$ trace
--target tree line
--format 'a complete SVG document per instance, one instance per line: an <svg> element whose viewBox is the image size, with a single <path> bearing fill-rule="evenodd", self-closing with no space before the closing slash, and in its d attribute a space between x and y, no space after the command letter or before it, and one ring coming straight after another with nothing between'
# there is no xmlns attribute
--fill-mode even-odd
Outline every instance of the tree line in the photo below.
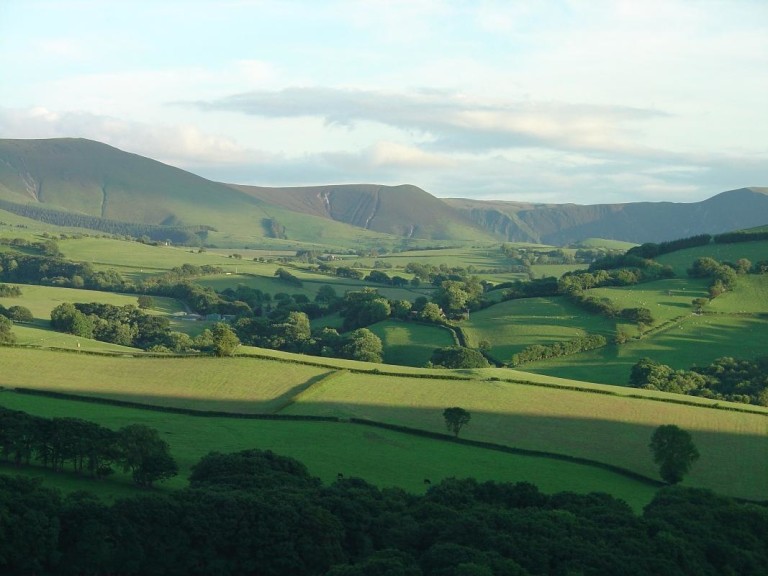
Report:
<svg viewBox="0 0 768 576"><path fill-rule="evenodd" d="M298 461L256 449L231 454L211 453L194 466L187 488L166 494L146 493L109 504L79 492L66 497L29 479L0 476L0 507L6 529L0 542L0 572L17 574L226 575L245 574L309 576L489 576L526 576L540 574L604 574L677 576L760 575L768 562L768 509L762 505L742 503L700 489L662 488L638 516L625 503L606 494L542 493L533 484L453 479L432 483L422 496L395 489L380 489L358 478L347 478L341 470L335 483L324 485Z"/></svg>
<svg viewBox="0 0 768 576"><path fill-rule="evenodd" d="M204 225L184 226L172 226L156 224L147 224L115 220L78 213L66 212L38 205L26 204L19 204L0 199L0 209L35 220L59 226L85 228L115 235L136 238L145 236L156 241L164 241L168 240L176 244L189 245L199 245L204 241L209 231L215 231L213 227Z"/></svg>
<svg viewBox="0 0 768 576"><path fill-rule="evenodd" d="M721 357L706 366L695 366L688 370L678 370L648 358L642 358L632 367L629 380L630 385L635 387L696 396L720 400L768 406L768 357L762 357L752 360L737 359L730 357Z"/></svg>
<svg viewBox="0 0 768 576"><path fill-rule="evenodd" d="M169 447L156 430L140 424L132 424L115 431L92 422L70 417L48 419L13 410L6 409L0 406L0 457L17 466L30 465L34 462L55 472L64 471L68 462L73 471L96 478L102 478L114 473L114 467L120 468L125 472L131 472L133 480L137 485L148 487L154 483L177 475L178 466L169 451Z"/></svg>
<svg viewBox="0 0 768 576"><path fill-rule="evenodd" d="M590 334L578 338L546 345L535 344L525 348L511 357L509 364L514 367L530 362L547 359L565 356L591 350L605 346L608 342L604 336L597 334Z"/></svg>

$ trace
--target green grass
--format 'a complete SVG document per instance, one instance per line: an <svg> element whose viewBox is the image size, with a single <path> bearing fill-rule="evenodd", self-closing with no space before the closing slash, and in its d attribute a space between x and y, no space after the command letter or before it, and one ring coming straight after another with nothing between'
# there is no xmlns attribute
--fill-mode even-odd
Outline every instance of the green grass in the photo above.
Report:
<svg viewBox="0 0 768 576"><path fill-rule="evenodd" d="M374 375L346 374L322 383L308 391L286 409L287 413L362 417L436 431L443 430L442 409L447 406L460 406L472 412L472 421L462 433L464 437L530 449L551 451L594 459L617 465L651 476L657 474L647 447L652 432L657 425L674 423L691 432L702 456L685 483L712 489L730 495L761 499L768 497L768 409L761 414L748 414L624 397L489 381L454 382L403 377L378 377ZM654 397L680 398L658 393Z"/></svg>
<svg viewBox="0 0 768 576"><path fill-rule="evenodd" d="M600 333L608 336L614 332L615 323L603 317L589 314L561 297L554 298L532 298L506 301L471 314L470 319L460 324L468 338L470 345L476 347L483 340L490 342L492 356L503 361L508 361L513 354L532 344L550 344L554 342L575 339L588 333Z"/></svg>
<svg viewBox="0 0 768 576"><path fill-rule="evenodd" d="M747 407L761 414L742 413L628 397L634 393L645 398L688 399L677 395L568 382L563 385L595 391L614 391L615 395L487 380L491 377L526 377L523 373L505 370L448 371L376 365L332 359L316 359L269 351L249 350L278 358L325 362L340 369L248 358L219 359L211 358L166 359L105 357L0 347L0 360L4 368L0 386L19 386L122 399L160 405L245 412L356 416L435 431L443 431L442 409L456 404L471 411L474 419L462 435L474 439L583 457L621 466L646 475L656 474L646 447L653 427L672 422L692 432L703 458L690 477L690 483L732 495L758 499L768 496L768 478L764 473L768 457L768 409ZM376 369L402 375L350 372L343 369ZM557 385L562 383L546 376L525 378ZM444 380L443 375L462 375L466 380ZM703 399L692 400L706 407L717 403ZM300 440L308 451L315 443L314 433L311 442ZM413 378L425 374L438 375L437 379ZM218 450L230 449L223 443Z"/></svg>
<svg viewBox="0 0 768 576"><path fill-rule="evenodd" d="M594 491L608 492L627 501L638 511L653 498L655 490L643 483L598 468L543 458L514 455L413 436L391 431L344 423L243 420L223 418L202 418L99 405L81 402L26 396L6 392L0 394L0 405L47 417L72 416L86 419L116 429L129 424L140 423L158 429L180 465L180 475L161 485L165 488L183 488L192 465L210 451L231 452L252 448L268 449L298 459L306 464L312 474L330 484L340 471L347 477L360 477L381 487L397 486L414 493L425 491L425 477L436 483L444 478L471 476L481 480L534 482L544 492L571 491L584 493ZM28 469L27 474L41 474L49 483L66 489L110 489L120 496L129 490L123 478L106 482L74 481L70 475L46 474L37 469Z"/></svg>
<svg viewBox="0 0 768 576"><path fill-rule="evenodd" d="M620 385L627 385L631 368L641 358L648 357L678 369L688 369L694 365L705 365L720 357L727 356L747 359L766 355L765 344L768 340L768 320L746 316L725 316L704 314L700 316L690 315L669 325L664 329L638 340L633 339L621 346L610 345L604 348L560 359L525 364L526 370L549 375L586 381Z"/></svg>
<svg viewBox="0 0 768 576"><path fill-rule="evenodd" d="M0 305L7 307L18 305L29 308L36 320L50 320L50 312L57 306L65 302L76 303L87 303L94 302L118 306L137 305L137 295L70 288L32 285L16 284L22 291L22 296L10 298L0 296ZM146 312L167 315L184 310L183 306L176 300L171 298L153 296L153 309Z"/></svg>
<svg viewBox="0 0 768 576"><path fill-rule="evenodd" d="M708 312L721 313L741 313L764 314L768 313L768 275L744 275L738 277L737 284L734 290L722 294L715 299L704 309Z"/></svg>
<svg viewBox="0 0 768 576"><path fill-rule="evenodd" d="M685 276L687 269L691 267L694 261L701 257L710 257L722 262L724 261L735 262L741 258L746 258L753 262L765 260L768 253L768 241L760 241L726 244L712 244L687 249L659 256L656 260L661 264L670 265L678 276Z"/></svg>
<svg viewBox="0 0 768 576"><path fill-rule="evenodd" d="M708 281L703 279L673 278L625 287L615 287L597 288L586 291L587 295L599 298L606 298L615 304L619 309L640 307L649 308L656 324L689 315L693 312L692 299L708 296Z"/></svg>
<svg viewBox="0 0 768 576"><path fill-rule="evenodd" d="M330 372L327 368L247 358L221 359L210 357L168 358L127 358L14 348L0 348L3 373L0 386L38 388L62 392L192 409L252 413L264 413L278 410L296 394Z"/></svg>
<svg viewBox="0 0 768 576"><path fill-rule="evenodd" d="M430 359L436 348L455 345L452 335L447 329L437 326L419 324L394 320L388 320L368 327L375 334L381 338L384 348L384 362L388 364L394 364L410 366L424 366Z"/></svg>

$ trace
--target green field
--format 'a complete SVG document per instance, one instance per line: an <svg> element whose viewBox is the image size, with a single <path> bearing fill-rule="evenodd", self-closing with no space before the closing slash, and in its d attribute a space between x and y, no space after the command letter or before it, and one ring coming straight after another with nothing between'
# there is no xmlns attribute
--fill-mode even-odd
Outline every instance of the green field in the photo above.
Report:
<svg viewBox="0 0 768 576"><path fill-rule="evenodd" d="M532 298L506 301L471 314L470 319L459 323L468 338L470 346L477 347L481 341L486 340L491 344L491 355L501 361L508 361L513 354L532 344L550 344L554 342L570 340L583 336L587 333L600 333L607 337L615 332L615 322L600 316L589 314L561 297L553 298Z"/></svg>
<svg viewBox="0 0 768 576"><path fill-rule="evenodd" d="M610 384L627 385L631 368L641 358L648 357L678 369L688 369L694 365L705 365L720 357L754 358L766 355L765 344L768 340L768 319L747 316L726 316L705 314L700 316L690 315L642 339L633 339L621 346L610 345L604 348L560 359L530 363L525 365L526 370L565 378Z"/></svg>
<svg viewBox="0 0 768 576"><path fill-rule="evenodd" d="M384 349L384 362L388 364L395 364L409 366L424 366L430 359L435 349L441 347L453 346L456 344L450 331L440 326L419 324L394 320L388 320L367 327L381 339Z"/></svg>
<svg viewBox="0 0 768 576"><path fill-rule="evenodd" d="M137 295L70 288L32 285L16 284L22 291L22 296L10 298L0 296L0 305L7 307L18 305L29 308L36 320L50 320L50 312L57 306L65 302L74 303L87 303L94 302L119 306L132 305L137 307ZM153 309L146 312L168 315L185 310L182 304L173 298L159 297L153 296Z"/></svg>
<svg viewBox="0 0 768 576"><path fill-rule="evenodd" d="M396 486L418 494L425 490L424 478L437 482L445 478L470 476L482 480L534 482L542 491L608 492L627 501L638 511L653 498L655 489L647 484L594 467L544 458L521 456L428 439L392 431L345 423L254 420L194 417L63 400L35 397L5 392L0 394L0 405L48 417L79 417L116 429L129 424L139 423L158 429L169 445L180 466L180 475L165 483L163 487L184 487L191 466L210 451L231 452L252 448L270 449L277 453L297 458L308 466L310 472L329 484L341 472L346 477L360 477L381 487ZM74 481L71 475L44 474L41 470L29 469L25 473L44 475L49 482L67 489L108 490L107 496L121 496L129 490L125 476L104 482Z"/></svg>
<svg viewBox="0 0 768 576"><path fill-rule="evenodd" d="M700 407L628 397L635 390L585 385L582 390L525 385L488 379L474 374L523 374L506 370L446 371L396 367L402 375L359 373L331 368L250 358L217 359L213 358L122 358L3 348L0 355L4 367L1 385L7 388L20 386L180 407L260 413L354 416L433 431L444 431L441 410L447 406L459 405L473 412L472 421L462 434L467 438L594 459L652 476L656 475L646 444L655 426L672 422L690 431L703 456L686 483L745 498L765 499L768 494L768 409L752 408L755 414L705 408L716 403L699 398ZM375 365L330 359L341 367L374 369ZM411 375L465 375L466 380L416 378ZM644 398L682 399L676 395L637 391ZM313 432L310 444L302 437L294 449L311 450L316 438ZM196 422L204 434L212 420L192 419ZM174 435L186 437L186 432L171 430ZM578 382L562 382L571 387L580 387ZM588 391L618 392L614 394L597 394ZM226 452L228 444L220 444L218 449ZM461 475L476 475L467 468ZM572 481L563 475L563 484Z"/></svg>
<svg viewBox="0 0 768 576"><path fill-rule="evenodd" d="M735 262L742 257L754 262L765 260L768 256L768 241L756 241L727 244L711 244L682 250L659 256L655 259L661 264L670 265L678 276L684 276L695 260L701 257L709 257L722 262Z"/></svg>

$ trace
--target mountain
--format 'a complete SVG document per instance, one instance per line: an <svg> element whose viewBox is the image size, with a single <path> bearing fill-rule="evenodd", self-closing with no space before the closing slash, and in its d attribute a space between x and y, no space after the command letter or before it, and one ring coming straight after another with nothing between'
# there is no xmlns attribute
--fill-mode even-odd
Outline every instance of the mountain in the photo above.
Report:
<svg viewBox="0 0 768 576"><path fill-rule="evenodd" d="M273 188L250 186L234 186L266 203L299 212L316 215L362 228L408 238L427 238L436 240L465 239L494 240L494 234L485 231L461 212L452 208L444 202L421 189L411 185L390 186L360 184L283 188Z"/></svg>
<svg viewBox="0 0 768 576"><path fill-rule="evenodd" d="M557 245L566 245L591 237L605 238L637 243L666 241L706 233L714 234L768 224L768 188L754 187L724 192L701 202L691 203L651 202L587 205L565 204L540 204L462 199L446 199L445 202L488 231L512 241L523 241Z"/></svg>
<svg viewBox="0 0 768 576"><path fill-rule="evenodd" d="M768 188L747 188L725 192L698 203L651 202L595 205L547 204L461 199L439 199L414 185L388 186L365 184L276 188L216 183L183 170L91 140L77 139L53 139L45 140L0 140L0 209L53 223L134 235L146 234L159 238L199 239L224 246L246 246L266 241L320 244L343 247L357 247L399 243L404 239L430 241L474 241L507 240L563 245L589 238L604 238L638 243L663 241L704 233L718 233L768 224Z"/></svg>

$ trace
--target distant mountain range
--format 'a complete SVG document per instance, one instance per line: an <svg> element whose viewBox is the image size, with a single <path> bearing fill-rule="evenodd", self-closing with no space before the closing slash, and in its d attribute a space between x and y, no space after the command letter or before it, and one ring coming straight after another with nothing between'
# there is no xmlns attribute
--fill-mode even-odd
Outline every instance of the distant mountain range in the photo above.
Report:
<svg viewBox="0 0 768 576"><path fill-rule="evenodd" d="M280 188L237 185L214 182L185 171L98 142L81 139L52 139L48 140L0 140L0 209L36 218L58 218L91 228L106 222L125 222L157 227L157 234L170 229L215 230L220 238L246 242L268 237L305 242L340 244L358 243L369 244L383 239L470 240L502 240L564 245L590 238L604 238L638 243L664 241L704 233L719 233L768 224L768 188L745 188L724 192L699 203L652 202L588 205L566 204L544 204L463 199L439 199L415 186L343 185Z"/></svg>

